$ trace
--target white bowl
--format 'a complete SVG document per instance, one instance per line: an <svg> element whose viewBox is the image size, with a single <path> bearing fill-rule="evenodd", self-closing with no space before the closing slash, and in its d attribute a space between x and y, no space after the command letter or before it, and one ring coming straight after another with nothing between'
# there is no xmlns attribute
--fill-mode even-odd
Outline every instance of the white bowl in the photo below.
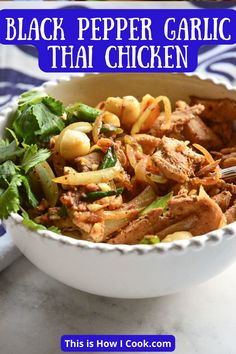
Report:
<svg viewBox="0 0 236 354"><path fill-rule="evenodd" d="M190 240L177 241L172 243L163 243L152 246L142 245L120 245L98 244L75 239L45 231L32 231L24 227L18 214L14 214L5 221L6 228L23 254L34 264L44 272L64 283L75 288L91 293L110 297L125 298L144 298L164 295L176 292L207 280L223 271L236 260L236 222L221 229L202 236L195 237ZM102 74L82 75L44 84L40 89L68 104L79 100L88 104L93 105L109 96L135 95L139 98L148 92L154 96L167 95L174 102L179 99L188 100L189 95L199 95L203 97L214 98L228 97L236 100L236 89L196 75L172 74L151 74ZM9 108L0 114L0 134L4 131L8 118L15 106Z"/></svg>

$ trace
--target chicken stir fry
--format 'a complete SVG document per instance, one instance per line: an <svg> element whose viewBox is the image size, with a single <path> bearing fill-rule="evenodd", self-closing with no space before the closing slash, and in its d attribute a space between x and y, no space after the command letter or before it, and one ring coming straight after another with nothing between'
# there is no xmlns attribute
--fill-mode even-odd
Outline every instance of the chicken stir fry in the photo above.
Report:
<svg viewBox="0 0 236 354"><path fill-rule="evenodd" d="M236 137L233 127L236 116L236 102L228 99L215 100L195 97L190 97L189 103L178 101L172 111L169 99L164 96L154 97L148 94L139 101L134 96L116 97L109 97L94 108L78 102L63 109L59 118L63 121L63 126L51 132L46 139L28 141L22 136L24 143L34 143L50 151L50 157L32 167L28 177L30 186L38 201L37 206L23 205L28 214L24 213L25 225L36 228L38 224L48 228L56 227L65 235L84 240L114 244L152 244L190 238L210 232L236 220L236 187L233 180L225 182L221 177L221 168L236 166ZM15 118L13 125L13 134L19 139L24 117L22 113Z"/></svg>

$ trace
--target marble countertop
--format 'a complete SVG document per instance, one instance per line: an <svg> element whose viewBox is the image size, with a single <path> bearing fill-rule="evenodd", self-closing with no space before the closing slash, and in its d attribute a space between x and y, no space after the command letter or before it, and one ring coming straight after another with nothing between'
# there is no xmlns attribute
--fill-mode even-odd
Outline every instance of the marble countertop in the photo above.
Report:
<svg viewBox="0 0 236 354"><path fill-rule="evenodd" d="M222 274L206 283L177 294L165 297L142 300L127 300L111 299L87 294L68 287L51 278L40 271L22 256L21 258L0 274L0 354L53 354L60 353L60 336L66 333L87 334L174 334L176 338L176 354L235 354L235 339L236 321L235 317L236 305L236 264Z"/></svg>

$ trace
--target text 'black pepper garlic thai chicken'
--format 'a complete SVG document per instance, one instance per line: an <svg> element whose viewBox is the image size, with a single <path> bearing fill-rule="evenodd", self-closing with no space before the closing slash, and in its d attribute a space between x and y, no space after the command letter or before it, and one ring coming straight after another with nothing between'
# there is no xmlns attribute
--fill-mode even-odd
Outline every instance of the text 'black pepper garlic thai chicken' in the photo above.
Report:
<svg viewBox="0 0 236 354"><path fill-rule="evenodd" d="M0 186L3 191L0 197L1 204L15 191L16 208L9 206L0 207L0 217L5 218L13 211L21 210L24 224L30 228L59 230L64 235L84 240L114 244L153 244L191 238L222 227L236 220L236 187L233 180L225 182L222 178L221 168L236 166L236 135L234 131L234 121L236 117L236 102L228 99L211 99L190 97L190 104L178 100L172 112L169 99L164 96L153 97L147 93L139 102L134 96L116 97L109 97L94 108L78 102L65 108L62 103L44 94L32 91L21 95L19 105L9 130L9 139L0 142L0 150L8 151L7 157L0 162Z"/></svg>

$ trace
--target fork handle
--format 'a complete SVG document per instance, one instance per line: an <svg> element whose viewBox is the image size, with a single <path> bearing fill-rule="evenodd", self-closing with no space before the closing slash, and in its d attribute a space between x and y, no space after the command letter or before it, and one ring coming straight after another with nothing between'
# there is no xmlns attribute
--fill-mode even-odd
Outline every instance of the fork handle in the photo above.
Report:
<svg viewBox="0 0 236 354"><path fill-rule="evenodd" d="M225 180L235 178L236 176L236 166L231 166L233 167L229 167L221 170L222 176L221 178Z"/></svg>

